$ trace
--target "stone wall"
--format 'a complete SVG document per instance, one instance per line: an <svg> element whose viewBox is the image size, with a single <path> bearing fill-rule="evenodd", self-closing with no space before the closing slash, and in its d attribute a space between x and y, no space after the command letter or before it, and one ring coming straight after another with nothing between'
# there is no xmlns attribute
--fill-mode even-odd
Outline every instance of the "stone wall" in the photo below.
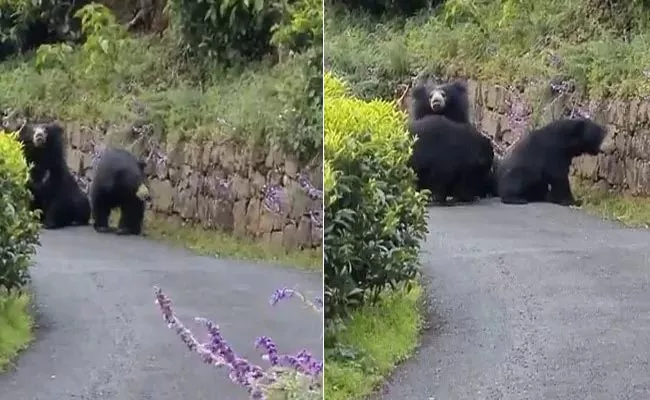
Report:
<svg viewBox="0 0 650 400"><path fill-rule="evenodd" d="M593 182L595 187L627 192L636 195L650 195L650 99L625 102L614 100L596 103L584 101L570 104L560 98L553 102L551 107L547 107L551 117L555 118L573 109L589 109L592 119L607 127L608 135L602 147L602 152L597 156L583 156L575 159L572 168L572 174L583 179ZM517 93L513 93L500 86L471 81L468 85L473 120L480 129L492 137L499 144L506 146L515 140L511 119L508 115L510 108L509 102Z"/></svg>
<svg viewBox="0 0 650 400"><path fill-rule="evenodd" d="M271 245L291 249L317 248L322 246L322 159L317 159L313 164L303 167L295 160L274 149L251 149L247 146L238 146L228 141L217 142L213 140L193 141L178 144L171 150L134 127L128 127L127 136L132 135L131 151L147 162L146 170L153 199L148 208L155 213L166 217L177 216L185 221L200 224L206 228L217 229L241 236L247 236L261 240ZM86 126L76 123L66 123L67 163L86 189L92 180L94 163L116 128L105 126Z"/></svg>

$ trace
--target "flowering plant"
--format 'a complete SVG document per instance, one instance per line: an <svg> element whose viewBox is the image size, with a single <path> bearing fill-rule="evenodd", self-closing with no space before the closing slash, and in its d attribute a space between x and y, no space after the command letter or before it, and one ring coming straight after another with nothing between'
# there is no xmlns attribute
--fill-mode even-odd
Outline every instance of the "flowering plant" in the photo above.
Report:
<svg viewBox="0 0 650 400"><path fill-rule="evenodd" d="M237 355L221 335L218 325L205 318L194 318L197 322L201 323L207 328L209 339L204 343L199 342L190 330L174 315L171 299L164 294L160 288L154 287L156 300L169 327L175 331L191 351L196 351L205 363L219 367L224 366L229 370L229 378L235 383L244 387L248 392L251 399L282 400L314 400L323 398L322 380L323 364L304 349L295 355L279 354L275 345L271 338L262 335L256 340L255 347L263 350L262 358L271 364L266 370ZM309 301L305 296L293 289L283 288L275 291L269 304L274 305L284 298L297 297L310 307L320 313L323 309L322 300L318 299L314 302Z"/></svg>

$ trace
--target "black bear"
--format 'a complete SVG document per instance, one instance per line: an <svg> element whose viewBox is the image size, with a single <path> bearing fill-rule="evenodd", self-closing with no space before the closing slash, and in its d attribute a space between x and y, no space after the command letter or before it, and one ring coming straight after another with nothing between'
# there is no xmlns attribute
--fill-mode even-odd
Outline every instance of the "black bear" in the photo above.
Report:
<svg viewBox="0 0 650 400"><path fill-rule="evenodd" d="M478 197L483 197L491 192L491 173L494 154L491 141L480 133L473 125L466 123L459 123L440 115L429 115L409 122L409 132L416 137L409 163L416 173L418 179L417 184L419 190L430 189L434 202L445 204L448 196L452 196L456 201L467 202L473 201Z"/></svg>
<svg viewBox="0 0 650 400"><path fill-rule="evenodd" d="M431 85L426 82L416 84L411 90L411 100L410 115L412 120L417 120L428 115L442 115L453 121L460 123L469 123L469 103L466 84L460 80L441 85Z"/></svg>
<svg viewBox="0 0 650 400"><path fill-rule="evenodd" d="M22 143L26 161L31 164L29 187L33 197L32 207L42 210L42 221L45 229L55 229L73 225L88 225L90 217L90 205L88 199L81 189L66 164L63 147L63 128L57 123L31 125L25 124L19 131L19 139Z"/></svg>
<svg viewBox="0 0 650 400"><path fill-rule="evenodd" d="M568 178L569 170L573 158L584 154L597 155L607 133L603 127L588 119L562 119L550 123L523 136L510 150L500 162L496 173L498 193L504 204L525 204L531 202L550 202L562 205L578 205L572 194Z"/></svg>
<svg viewBox="0 0 650 400"><path fill-rule="evenodd" d="M145 163L139 160L127 150L115 148L108 148L101 154L90 189L91 204L94 222L94 229L101 233L112 231L109 225L109 219L111 212L114 208L119 208L121 213L116 234L127 235L131 234L136 235L141 234L146 202L150 197L144 173Z"/></svg>

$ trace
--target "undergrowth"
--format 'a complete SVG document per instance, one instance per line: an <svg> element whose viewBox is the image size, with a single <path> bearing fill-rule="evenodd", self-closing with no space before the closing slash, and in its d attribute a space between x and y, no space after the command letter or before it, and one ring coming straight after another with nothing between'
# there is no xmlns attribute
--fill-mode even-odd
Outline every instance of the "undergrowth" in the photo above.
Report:
<svg viewBox="0 0 650 400"><path fill-rule="evenodd" d="M83 44L77 45L67 43L47 44L0 64L0 104L30 118L53 118L90 123L124 124L137 121L153 124L168 143L192 136L211 137L227 137L243 144L258 145L277 145L306 161L316 156L322 147L321 96L313 93L313 88L322 86L321 60L323 51L317 44L283 58L279 63L273 54L240 63L221 61L215 58L190 59L179 46L174 30L160 38L155 36L132 37L105 6L92 4L77 11L86 40ZM293 38L296 20L279 27L277 41L283 44ZM292 16L299 19L307 11L297 8Z"/></svg>
<svg viewBox="0 0 650 400"><path fill-rule="evenodd" d="M624 30L617 25L606 23L594 5L595 0L489 1L448 0L443 7L423 12L411 18L396 17L380 20L358 12L352 12L333 7L326 10L325 33L326 68L330 68L350 81L356 94L366 97L391 97L396 83L423 71L442 76L465 76L489 82L547 86L551 80L569 80L583 94L594 100L611 96L618 98L647 97L650 93L650 9L639 1L632 1L634 8Z"/></svg>
<svg viewBox="0 0 650 400"><path fill-rule="evenodd" d="M31 341L33 337L32 329L33 325L33 319L29 312L30 296L27 294L14 294L8 295L6 291L0 290L0 372L5 371L10 364L14 359L19 351L23 350Z"/></svg>
<svg viewBox="0 0 650 400"><path fill-rule="evenodd" d="M589 213L609 220L616 221L626 226L641 228L650 228L650 204L647 197L639 196L633 196L629 194L594 188L591 182L584 181L577 178L573 178L571 184L573 190L583 203L581 208Z"/></svg>
<svg viewBox="0 0 650 400"><path fill-rule="evenodd" d="M390 373L396 365L409 357L417 346L422 322L420 310L423 287L416 285L408 291L398 287L395 291L385 291L378 302L372 305L368 304L352 312L351 316L345 320L344 325L339 326L340 331L327 332L326 342L330 340L336 341L334 345L326 343L325 385L326 399L331 400L355 400L365 398L375 390ZM335 325L330 324L330 329Z"/></svg>
<svg viewBox="0 0 650 400"><path fill-rule="evenodd" d="M217 136L222 135L248 142L261 142L271 133L290 129L277 120L286 104L276 100L278 86L297 77L305 60L298 58L271 67L263 62L248 66L244 71L233 69L226 71L215 70L212 77L200 86L195 84L191 71L183 70L181 64L167 58L170 48L165 42L154 38L125 40L123 49L117 53L115 62L121 68L84 73L84 63L81 57L71 57L68 66L52 65L39 71L34 58L28 57L0 64L0 103L36 116L45 116L90 123L110 121L117 124L142 119L152 121L167 134L167 140L177 140L189 135Z"/></svg>

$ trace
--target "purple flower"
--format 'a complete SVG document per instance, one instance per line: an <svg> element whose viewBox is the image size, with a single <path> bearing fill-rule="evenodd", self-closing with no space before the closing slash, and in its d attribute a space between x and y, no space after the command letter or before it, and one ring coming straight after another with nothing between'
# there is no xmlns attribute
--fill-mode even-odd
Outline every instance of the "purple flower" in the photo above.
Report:
<svg viewBox="0 0 650 400"><path fill-rule="evenodd" d="M308 392L318 394L322 393L320 379L323 369L323 361L315 360L310 353L304 350L294 356L278 354L277 347L271 339L265 336L259 337L255 343L255 348L262 348L264 352L263 358L270 362L271 368L265 371L261 367L250 362L244 358L239 357L222 336L218 325L205 318L195 318L196 321L202 323L208 331L208 340L204 343L200 343L188 329L175 316L172 309L172 301L158 287L154 287L156 301L168 326L178 334L191 351L196 351L205 363L218 367L225 366L229 371L229 377L232 382L244 387L249 394L251 399L266 399L269 390L278 390L277 385L285 375L282 368L292 370L296 373L310 378L307 388L302 388ZM304 298L298 291L285 288L278 290L274 296L278 298L297 296ZM323 300L317 300L321 305Z"/></svg>
<svg viewBox="0 0 650 400"><path fill-rule="evenodd" d="M288 288L280 288L282 289L277 289L274 293L270 301L270 305L275 305L281 300L288 298L293 297L297 292L292 289Z"/></svg>
<svg viewBox="0 0 650 400"><path fill-rule="evenodd" d="M322 362L314 359L310 353L305 350L300 351L297 355L293 356L289 355L278 355L277 347L270 337L263 336L258 338L255 344L256 348L262 348L264 352L263 359L267 360L273 366L280 366L289 367L304 374L316 377L322 372L323 368Z"/></svg>

